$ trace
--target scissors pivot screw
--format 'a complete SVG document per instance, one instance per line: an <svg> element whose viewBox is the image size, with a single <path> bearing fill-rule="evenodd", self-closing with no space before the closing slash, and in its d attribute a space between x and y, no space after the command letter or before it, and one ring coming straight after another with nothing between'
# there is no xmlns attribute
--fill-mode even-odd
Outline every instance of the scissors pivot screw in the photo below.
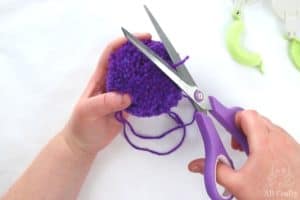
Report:
<svg viewBox="0 0 300 200"><path fill-rule="evenodd" d="M200 102L204 100L204 95L200 90L196 90L194 93L194 97L197 102Z"/></svg>

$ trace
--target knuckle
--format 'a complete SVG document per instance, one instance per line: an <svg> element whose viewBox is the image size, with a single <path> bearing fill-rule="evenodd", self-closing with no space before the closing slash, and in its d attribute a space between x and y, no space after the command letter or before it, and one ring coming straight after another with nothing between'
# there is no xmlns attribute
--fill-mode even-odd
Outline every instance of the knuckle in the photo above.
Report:
<svg viewBox="0 0 300 200"><path fill-rule="evenodd" d="M245 115L249 117L257 117L258 116L258 112L254 110L247 110L246 112L245 110Z"/></svg>
<svg viewBox="0 0 300 200"><path fill-rule="evenodd" d="M110 110L114 109L116 105L116 101L115 99L116 95L112 93L104 93L103 96L102 103L102 107L103 105L102 109Z"/></svg>
<svg viewBox="0 0 300 200"><path fill-rule="evenodd" d="M108 110L112 108L112 107L109 96L108 94L103 94L102 105L101 103L102 107L102 108L99 109L103 109Z"/></svg>
<svg viewBox="0 0 300 200"><path fill-rule="evenodd" d="M257 111L253 110L244 110L246 111L242 111L240 114L241 119L243 120L247 120L257 118L259 115Z"/></svg>
<svg viewBox="0 0 300 200"><path fill-rule="evenodd" d="M285 129L284 130L281 126L275 125L274 124L275 129L279 132L285 135L288 134Z"/></svg>
<svg viewBox="0 0 300 200"><path fill-rule="evenodd" d="M104 107L108 106L109 104L108 97L106 93L102 95L103 99L102 97L102 103Z"/></svg>

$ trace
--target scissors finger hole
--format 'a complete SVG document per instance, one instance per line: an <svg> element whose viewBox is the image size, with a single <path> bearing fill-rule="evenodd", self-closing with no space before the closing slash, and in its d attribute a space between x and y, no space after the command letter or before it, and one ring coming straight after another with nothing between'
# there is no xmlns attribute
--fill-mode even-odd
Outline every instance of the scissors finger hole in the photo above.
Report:
<svg viewBox="0 0 300 200"><path fill-rule="evenodd" d="M218 184L216 178L215 180L215 182L217 186L217 190L220 196L224 199L231 199L232 195L228 190L219 184ZM217 172L217 165L219 162L227 165L232 168L233 166L232 167L231 163L225 155L220 155L217 157L215 169L215 173ZM215 179L217 176L215 174Z"/></svg>

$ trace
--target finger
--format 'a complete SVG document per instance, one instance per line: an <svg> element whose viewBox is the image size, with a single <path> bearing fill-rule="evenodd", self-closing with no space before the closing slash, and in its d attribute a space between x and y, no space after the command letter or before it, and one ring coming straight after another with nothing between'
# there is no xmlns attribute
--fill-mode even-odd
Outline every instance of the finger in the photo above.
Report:
<svg viewBox="0 0 300 200"><path fill-rule="evenodd" d="M116 119L115 114L116 113L112 113L107 116L110 120L111 118L113 122L114 121L119 124L121 123ZM122 118L124 119L128 119L129 115L130 114L124 111L122 111Z"/></svg>
<svg viewBox="0 0 300 200"><path fill-rule="evenodd" d="M264 146L265 139L269 131L268 127L267 126L261 116L255 111L247 110L249 111L242 111L237 113L236 118L236 124L242 129L244 134L246 135L249 146L249 149L250 153L255 151L260 148Z"/></svg>
<svg viewBox="0 0 300 200"><path fill-rule="evenodd" d="M105 89L105 78L108 64L110 55L119 48L125 43L127 42L127 38L121 37L112 42L106 47L101 56L97 65L97 67L90 80L82 96L82 98L87 98L95 95L101 93L103 93ZM151 39L151 35L149 33L145 33L141 34L137 33L138 34L133 34L137 37L142 40L145 39Z"/></svg>
<svg viewBox="0 0 300 200"><path fill-rule="evenodd" d="M217 181L218 183L227 189L232 190L239 182L238 176L236 172L229 166L221 162L218 162L217 167L216 175ZM195 173L199 173L203 174L204 172L205 163L205 159L203 158L192 161L188 166L188 167L190 171Z"/></svg>
<svg viewBox="0 0 300 200"><path fill-rule="evenodd" d="M232 136L231 141L231 146L234 150L238 150L243 151L242 147Z"/></svg>
<svg viewBox="0 0 300 200"><path fill-rule="evenodd" d="M286 134L286 131L281 127L275 124L269 119L263 116L262 117L265 123L268 127L270 130L270 132L275 133L282 133Z"/></svg>
<svg viewBox="0 0 300 200"><path fill-rule="evenodd" d="M127 94L121 94L114 92L110 92L108 93L100 94L96 96L89 99L87 103L86 110L89 114L95 114L98 116L102 116L114 113L115 112L123 110L127 108L131 103L131 99L129 95Z"/></svg>
<svg viewBox="0 0 300 200"><path fill-rule="evenodd" d="M122 114L125 119L128 119L129 115L129 113L128 113L124 111L123 110Z"/></svg>
<svg viewBox="0 0 300 200"><path fill-rule="evenodd" d="M192 162L189 163L188 168L191 172L198 173L199 173L203 174L204 172L204 162L205 162L203 158L199 159L197 159L192 161Z"/></svg>
<svg viewBox="0 0 300 200"><path fill-rule="evenodd" d="M108 127L112 127L110 128L114 130L111 130L111 134L108 137L108 141L112 141L120 132L122 128L122 124L117 121L114 116L114 114L112 117L108 118Z"/></svg>
<svg viewBox="0 0 300 200"><path fill-rule="evenodd" d="M275 129L278 127L272 123L269 119L263 116L261 116L262 119L265 124L268 128L268 129L273 130L271 129Z"/></svg>

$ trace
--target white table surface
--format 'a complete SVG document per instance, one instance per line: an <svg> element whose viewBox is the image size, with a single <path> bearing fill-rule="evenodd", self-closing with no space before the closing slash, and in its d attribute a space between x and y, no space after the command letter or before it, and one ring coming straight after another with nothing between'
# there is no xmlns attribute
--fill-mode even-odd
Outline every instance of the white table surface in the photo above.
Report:
<svg viewBox="0 0 300 200"><path fill-rule="evenodd" d="M0 7L0 168L0 194L4 192L22 172L51 137L60 130L68 118L73 106L81 93L95 67L100 54L108 42L121 35L120 27L123 26L132 32L148 32L155 33L141 5L147 4L170 37L182 56L189 55L188 66L200 87L206 92L217 97L228 106L238 106L255 109L267 116L274 122L285 128L288 132L300 141L300 126L299 122L300 106L300 72L293 67L287 53L287 41L282 38L281 25L271 11L268 2L262 2L249 6L245 11L245 20L246 28L245 45L250 49L260 52L264 59L265 75L235 63L227 53L224 42L225 32L231 21L232 2L228 0L198 1L187 0L183 1L159 0L144 1L134 0L121 1L113 0L104 1L94 0L79 1L73 0L0 0ZM170 156L158 157L136 151L129 146L121 135L107 148L99 154L82 189L79 199L89 200L104 199L114 200L133 199L145 200L150 199L162 200L169 199L177 200L186 199L208 199L201 176L192 174L187 171L187 165L190 160L204 155L203 143L196 125L188 127L188 137L181 149ZM162 120L150 120L132 119L134 124L140 123L139 130L152 130L153 125L159 130L167 129L172 123L163 117ZM229 147L230 136L218 126L219 133L238 167L245 161L244 155L231 151ZM182 102L176 110L187 120L191 114L191 108L186 102ZM163 149L176 142L176 136L160 142L150 144L153 148Z"/></svg>

